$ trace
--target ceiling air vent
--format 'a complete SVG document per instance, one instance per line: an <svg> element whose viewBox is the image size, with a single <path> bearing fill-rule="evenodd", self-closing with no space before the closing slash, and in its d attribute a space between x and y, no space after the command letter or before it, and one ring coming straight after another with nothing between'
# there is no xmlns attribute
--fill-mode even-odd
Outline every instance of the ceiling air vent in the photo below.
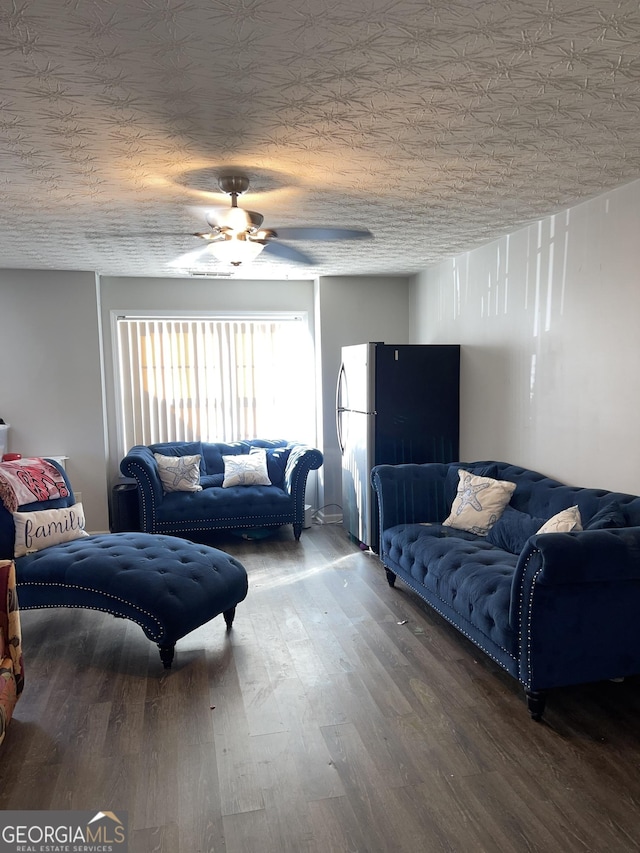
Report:
<svg viewBox="0 0 640 853"><path fill-rule="evenodd" d="M192 270L185 270L184 272L190 276L195 277L222 278L228 278L233 276L235 274L232 272L218 272L214 271Z"/></svg>

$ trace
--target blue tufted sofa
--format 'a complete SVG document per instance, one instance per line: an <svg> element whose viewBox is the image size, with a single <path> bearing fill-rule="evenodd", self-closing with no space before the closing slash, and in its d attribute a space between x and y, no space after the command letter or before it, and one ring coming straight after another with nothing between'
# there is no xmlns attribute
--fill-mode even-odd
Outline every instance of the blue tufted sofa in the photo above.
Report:
<svg viewBox="0 0 640 853"><path fill-rule="evenodd" d="M165 669L171 666L177 640L222 613L228 630L232 625L236 607L247 595L248 581L246 570L237 559L218 549L177 537L135 532L84 536L47 547L15 558L15 570L20 610L61 607L94 609L137 622L148 638L157 644ZM38 512L72 507L76 501L65 471L56 463L48 459L57 468L66 485L67 496L18 506L18 512ZM12 515L0 500L0 560L14 558L15 523Z"/></svg>
<svg viewBox="0 0 640 853"><path fill-rule="evenodd" d="M309 471L319 468L324 460L319 450L298 443L281 440L252 439L228 444L220 442L174 442L134 446L120 463L122 475L136 480L139 488L140 526L142 531L183 536L199 539L216 530L263 528L292 524L295 538L299 539L303 528L306 484ZM201 455L201 491L164 492L154 453L166 456ZM239 485L223 489L224 471L223 456L249 454L252 448L265 448L271 485Z"/></svg>
<svg viewBox="0 0 640 853"><path fill-rule="evenodd" d="M384 465L375 467L370 474L378 500L380 523L380 557L392 587L397 576L462 633L523 685L532 719L542 718L548 690L556 687L624 677L640 673L640 497L588 488L570 487L534 471L503 462L476 462L472 463ZM455 494L458 468L480 473L517 484L508 508L485 537L442 525L449 514ZM528 534L557 512L578 505L584 530L567 533Z"/></svg>

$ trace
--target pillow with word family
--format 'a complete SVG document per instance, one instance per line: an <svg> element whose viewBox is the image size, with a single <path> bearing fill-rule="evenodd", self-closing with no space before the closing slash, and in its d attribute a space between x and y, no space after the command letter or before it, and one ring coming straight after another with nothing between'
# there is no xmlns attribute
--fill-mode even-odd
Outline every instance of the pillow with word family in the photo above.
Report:
<svg viewBox="0 0 640 853"><path fill-rule="evenodd" d="M241 455L231 455L223 456L224 468L224 475L223 488L228 488L234 486L263 485L272 485L268 473L265 448L253 448L251 454Z"/></svg>
<svg viewBox="0 0 640 853"><path fill-rule="evenodd" d="M516 487L515 483L474 475L463 469L459 469L459 480L456 495L453 501L450 515L442 524L478 535L485 535L502 514L509 501Z"/></svg>
<svg viewBox="0 0 640 853"><path fill-rule="evenodd" d="M13 513L15 529L15 540L14 553L16 558L44 549L48 547L88 536L85 530L85 518L82 503L77 503L70 507L30 512L17 512Z"/></svg>
<svg viewBox="0 0 640 853"><path fill-rule="evenodd" d="M154 453L154 457L157 463L159 476L165 493L186 491L193 492L203 490L200 481L200 455L182 456L167 456Z"/></svg>
<svg viewBox="0 0 640 853"><path fill-rule="evenodd" d="M575 505L558 513L544 523L536 533L549 533L579 531L583 529L579 507Z"/></svg>

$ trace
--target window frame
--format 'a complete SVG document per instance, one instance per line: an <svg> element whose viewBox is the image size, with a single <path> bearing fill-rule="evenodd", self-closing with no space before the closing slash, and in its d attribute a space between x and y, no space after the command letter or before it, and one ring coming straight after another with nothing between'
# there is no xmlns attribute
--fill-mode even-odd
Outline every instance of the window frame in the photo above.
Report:
<svg viewBox="0 0 640 853"><path fill-rule="evenodd" d="M301 322L309 338L310 350L308 382L313 385L311 396L313 403L313 411L309 419L309 443L314 447L317 442L317 428L318 406L314 363L315 359L315 341L308 311L282 310L271 311L267 310L222 310L178 311L169 309L157 310L110 310L114 387L114 397L116 421L116 444L119 458L123 457L131 448L125 447L123 397L121 379L118 323L122 320L191 321L254 322L261 323L283 321ZM262 438L300 438L300 436L258 436Z"/></svg>

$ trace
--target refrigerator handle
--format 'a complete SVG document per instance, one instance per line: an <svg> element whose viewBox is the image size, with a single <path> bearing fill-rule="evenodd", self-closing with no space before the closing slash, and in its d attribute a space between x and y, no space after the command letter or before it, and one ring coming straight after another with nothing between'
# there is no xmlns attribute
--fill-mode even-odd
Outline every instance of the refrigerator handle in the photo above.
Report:
<svg viewBox="0 0 640 853"><path fill-rule="evenodd" d="M341 455L344 455L344 446L342 436L342 413L344 410L341 404L342 403L341 394L342 381L345 376L344 364L341 364L338 374L336 390L336 426L337 438Z"/></svg>

